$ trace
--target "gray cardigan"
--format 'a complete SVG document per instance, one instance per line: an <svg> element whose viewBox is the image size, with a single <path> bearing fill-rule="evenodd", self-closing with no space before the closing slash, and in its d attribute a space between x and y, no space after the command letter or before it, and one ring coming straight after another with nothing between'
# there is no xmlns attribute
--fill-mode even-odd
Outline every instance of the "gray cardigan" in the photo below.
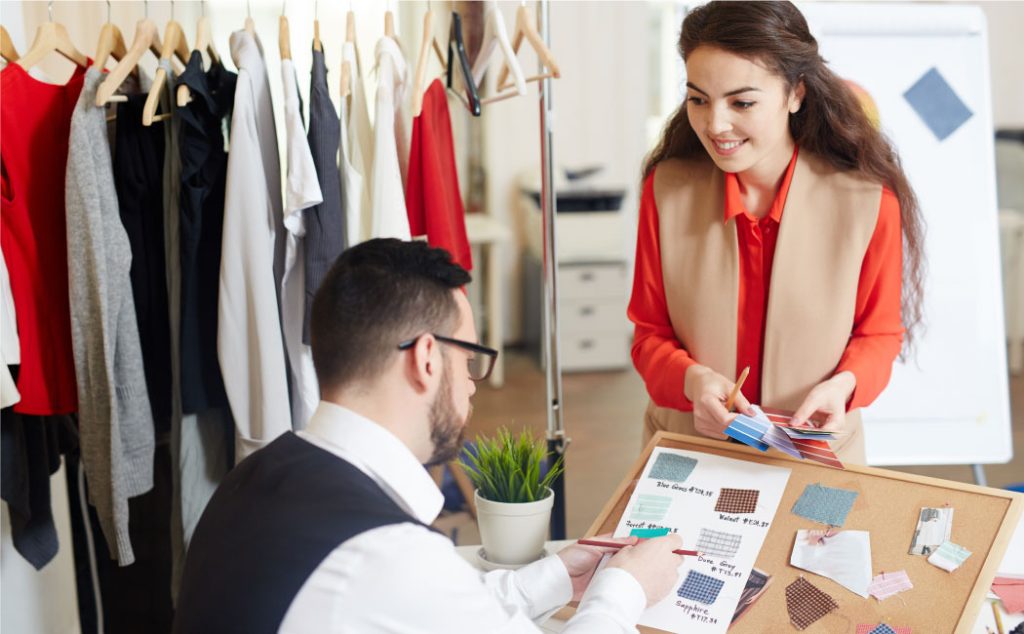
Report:
<svg viewBox="0 0 1024 634"><path fill-rule="evenodd" d="M154 426L148 397L130 280L131 248L119 215L106 128L105 109L94 105L96 90L103 77L96 69L89 69L72 118L66 176L66 218L72 339L78 390L80 443L90 502L95 506L110 552L123 567L135 561L129 537L129 498L145 493L153 487Z"/></svg>

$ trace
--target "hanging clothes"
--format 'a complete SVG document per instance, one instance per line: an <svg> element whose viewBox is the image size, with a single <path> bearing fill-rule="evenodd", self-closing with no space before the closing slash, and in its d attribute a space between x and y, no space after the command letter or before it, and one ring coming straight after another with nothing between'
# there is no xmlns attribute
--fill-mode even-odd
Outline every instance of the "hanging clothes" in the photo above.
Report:
<svg viewBox="0 0 1024 634"><path fill-rule="evenodd" d="M0 164L2 168L2 195L0 199L0 245L8 267L17 316L21 363L17 386L21 399L14 407L18 413L37 415L67 414L77 411L77 391L75 379L68 297L68 269L66 240L64 186L71 116L83 83L85 69L78 67L65 85L48 84L31 77L19 64L10 64L0 72L0 91L3 95L3 107L0 111Z"/></svg>
<svg viewBox="0 0 1024 634"><path fill-rule="evenodd" d="M131 265L130 276L148 393L157 434L168 431L171 412L171 346L164 246L163 193L163 179L165 144L164 124L160 123L147 127L142 125L142 114L149 86L144 82L141 93L127 94L127 101L117 104L113 162L114 179L120 214L131 248Z"/></svg>
<svg viewBox="0 0 1024 634"><path fill-rule="evenodd" d="M304 211L323 202L315 164L305 134L297 77L292 60L284 59L281 64L285 111L287 154L287 174L283 225L287 229L284 274L281 291L281 314L290 370L292 430L302 430L319 403L319 390L310 346L303 342L303 330L306 284L304 252L306 245L307 226Z"/></svg>
<svg viewBox="0 0 1024 634"><path fill-rule="evenodd" d="M351 94L341 102L341 136L342 180L345 196L348 246L352 246L369 238L371 234L371 212L369 183L373 152L373 137L361 72L354 44L346 41L343 45L342 61L349 63L352 69L351 82Z"/></svg>
<svg viewBox="0 0 1024 634"><path fill-rule="evenodd" d="M284 234L278 150L268 78L261 45L254 34L241 30L233 33L230 39L232 57L239 71L231 124L220 275L218 324L218 353L231 410L236 426L236 463L291 428L288 389L278 296L283 265Z"/></svg>
<svg viewBox="0 0 1024 634"><path fill-rule="evenodd" d="M180 133L181 187L179 200L181 277L181 396L183 413L188 414L228 405L217 353L218 279L211 273L220 270L221 250L227 165L222 122L231 113L237 76L215 61L205 71L201 52L193 51L187 67L177 81L190 89L192 101L184 107L176 109L181 121Z"/></svg>
<svg viewBox="0 0 1024 634"><path fill-rule="evenodd" d="M399 148L399 139L404 139L403 127L405 92L408 81L408 68L397 42L392 38L385 36L378 41L376 49L378 77L374 131L373 165L371 175L371 194L372 214L371 235L375 238L391 237L406 240L411 238L408 215L405 207L403 177L399 156L407 156L405 147Z"/></svg>
<svg viewBox="0 0 1024 634"><path fill-rule="evenodd" d="M6 263L0 250L0 408L7 408L18 402L21 397L8 366L20 364L20 343L18 337L16 321L16 311L10 285L10 281Z"/></svg>
<svg viewBox="0 0 1024 634"><path fill-rule="evenodd" d="M406 202L411 233L415 236L427 235L428 244L448 250L455 262L467 270L472 270L472 255L465 228L465 215L459 185L446 92L440 80L435 79L424 94L421 114L413 122L408 185L406 192Z"/></svg>
<svg viewBox="0 0 1024 634"><path fill-rule="evenodd" d="M148 395L130 280L131 248L119 216L104 108L95 105L96 90L105 76L96 68L88 69L70 127L66 185L66 221L73 352L78 386L80 444L88 482L90 502L96 507L110 550L123 567L135 561L128 530L128 499L142 494L153 487L154 426Z"/></svg>
<svg viewBox="0 0 1024 634"><path fill-rule="evenodd" d="M323 202L305 210L304 264L305 268L305 283L302 342L307 345L311 344L309 328L312 300L324 276L347 243L344 201L341 172L339 168L339 145L342 139L341 124L330 98L324 51L313 49L311 69L308 142L316 172ZM345 170L345 158L341 157L340 169Z"/></svg>

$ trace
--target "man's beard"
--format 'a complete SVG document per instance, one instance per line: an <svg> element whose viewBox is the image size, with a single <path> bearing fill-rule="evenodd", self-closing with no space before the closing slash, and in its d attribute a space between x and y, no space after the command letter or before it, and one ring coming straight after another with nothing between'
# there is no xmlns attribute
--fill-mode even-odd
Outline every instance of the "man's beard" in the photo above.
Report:
<svg viewBox="0 0 1024 634"><path fill-rule="evenodd" d="M464 432L466 424L473 411L471 405L464 420L459 420L453 400L451 388L451 375L446 356L444 371L439 389L431 406L430 413L431 438L434 448L433 454L426 465L431 466L448 462L457 457L464 443Z"/></svg>

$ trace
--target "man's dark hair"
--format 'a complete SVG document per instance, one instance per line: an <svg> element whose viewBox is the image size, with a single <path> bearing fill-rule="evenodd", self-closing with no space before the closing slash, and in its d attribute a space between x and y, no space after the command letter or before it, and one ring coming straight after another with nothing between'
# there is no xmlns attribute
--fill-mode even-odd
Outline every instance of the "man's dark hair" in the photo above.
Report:
<svg viewBox="0 0 1024 634"><path fill-rule="evenodd" d="M458 307L450 291L471 282L468 271L453 262L448 252L419 241L409 242L393 239L373 239L347 249L337 259L321 283L312 303L310 328L313 361L321 388L347 385L358 380L370 379L381 373L399 352L397 347L401 342L428 332L449 335L457 328Z"/></svg>

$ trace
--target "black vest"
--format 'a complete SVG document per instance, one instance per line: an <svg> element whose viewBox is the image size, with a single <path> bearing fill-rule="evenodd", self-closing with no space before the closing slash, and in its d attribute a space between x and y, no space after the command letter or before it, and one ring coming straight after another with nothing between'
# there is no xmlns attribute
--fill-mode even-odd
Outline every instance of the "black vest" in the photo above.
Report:
<svg viewBox="0 0 1024 634"><path fill-rule="evenodd" d="M422 524L398 507L376 483L348 462L288 432L235 466L218 488L201 517L189 547L173 629L175 633L202 634L277 632L298 591L317 567L338 545L365 531L382 526L406 522Z"/></svg>

